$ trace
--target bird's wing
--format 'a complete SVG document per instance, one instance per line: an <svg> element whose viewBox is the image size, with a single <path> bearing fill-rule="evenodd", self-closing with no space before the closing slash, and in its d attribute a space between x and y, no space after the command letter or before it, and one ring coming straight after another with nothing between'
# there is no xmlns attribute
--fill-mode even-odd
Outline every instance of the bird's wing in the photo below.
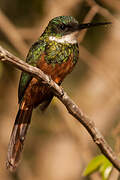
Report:
<svg viewBox="0 0 120 180"><path fill-rule="evenodd" d="M26 59L26 62L31 65L35 67L36 67L38 59L39 60L40 60L40 56L41 56L45 49L45 45L46 45L44 41L41 39L40 39L35 43L34 43L30 49ZM25 91L32 78L33 77L29 74L25 72L22 72L20 79L18 91L18 101L20 104L20 100L21 101Z"/></svg>

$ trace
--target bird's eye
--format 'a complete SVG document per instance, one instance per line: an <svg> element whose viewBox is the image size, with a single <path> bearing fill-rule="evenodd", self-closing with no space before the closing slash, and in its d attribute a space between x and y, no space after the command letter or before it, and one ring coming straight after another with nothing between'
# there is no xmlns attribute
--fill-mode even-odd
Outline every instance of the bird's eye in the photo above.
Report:
<svg viewBox="0 0 120 180"><path fill-rule="evenodd" d="M68 27L64 24L60 25L60 27L61 30L66 30L67 28Z"/></svg>

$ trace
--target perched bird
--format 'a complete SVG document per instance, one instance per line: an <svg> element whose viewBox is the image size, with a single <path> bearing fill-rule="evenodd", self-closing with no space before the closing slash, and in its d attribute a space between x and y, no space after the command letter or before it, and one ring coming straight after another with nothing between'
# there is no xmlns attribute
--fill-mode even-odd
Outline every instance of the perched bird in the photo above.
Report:
<svg viewBox="0 0 120 180"><path fill-rule="evenodd" d="M81 30L90 27L102 25L109 24L108 22L102 23L93 23L79 24L77 20L70 16L60 16L51 20L43 33L39 38L32 46L30 49L26 59L26 62L31 65L40 68L44 73L48 75L59 85L60 85L66 76L68 74L72 71L74 67L78 60L79 50L77 40L79 34ZM9 144L8 149L7 160L6 165L9 170L14 170L17 166L19 162L21 152L23 148L24 142L28 127L30 123L33 109L40 105L41 110L45 110L50 103L54 95L50 88L48 87L40 81L35 78L31 75L25 72L22 72L20 79L18 91L19 109L16 117Z"/></svg>

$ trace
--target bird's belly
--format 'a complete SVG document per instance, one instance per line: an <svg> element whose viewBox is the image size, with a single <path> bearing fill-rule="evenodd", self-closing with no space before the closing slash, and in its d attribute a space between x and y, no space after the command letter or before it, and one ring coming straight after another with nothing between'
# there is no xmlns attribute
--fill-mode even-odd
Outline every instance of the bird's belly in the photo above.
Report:
<svg viewBox="0 0 120 180"><path fill-rule="evenodd" d="M26 90L24 96L24 101L26 105L27 106L31 106L31 105L35 107L44 101L47 96L49 96L50 90L50 88L46 86L45 85L40 83L36 78L32 78L31 83L30 81L29 85Z"/></svg>
<svg viewBox="0 0 120 180"><path fill-rule="evenodd" d="M32 79L27 88L24 95L25 104L28 106L29 105L33 105L35 107L40 104L44 102L49 96L51 92L50 93L50 88L43 84L35 78L32 78ZM72 61L72 58L69 58L69 60L61 64L55 64L55 66L52 65L45 62L41 64L40 64L42 61L39 63L39 67L43 72L51 77L57 84L61 84L61 83L67 74L69 74L72 70L74 65Z"/></svg>

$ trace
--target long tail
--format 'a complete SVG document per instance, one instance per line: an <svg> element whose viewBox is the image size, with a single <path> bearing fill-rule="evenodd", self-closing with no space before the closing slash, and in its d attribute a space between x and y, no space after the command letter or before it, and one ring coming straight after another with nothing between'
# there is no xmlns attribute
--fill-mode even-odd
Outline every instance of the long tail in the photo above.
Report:
<svg viewBox="0 0 120 180"><path fill-rule="evenodd" d="M7 160L6 165L9 170L12 171L16 168L19 162L22 149L23 149L24 142L28 127L30 123L33 107L29 107L29 108L20 109L19 107L19 111L18 111L14 125L10 139L10 141L8 147Z"/></svg>

